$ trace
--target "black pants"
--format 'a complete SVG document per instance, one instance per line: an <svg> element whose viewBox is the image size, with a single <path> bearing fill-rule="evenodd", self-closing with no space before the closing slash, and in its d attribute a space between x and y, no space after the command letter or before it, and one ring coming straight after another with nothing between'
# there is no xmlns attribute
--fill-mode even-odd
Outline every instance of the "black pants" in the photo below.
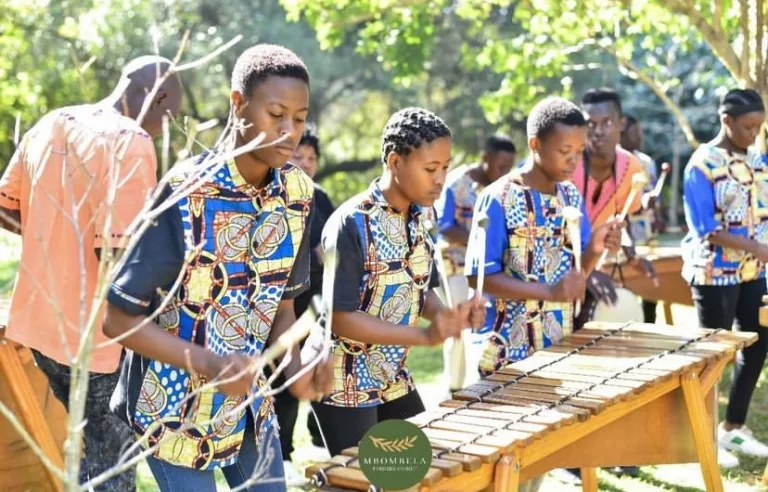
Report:
<svg viewBox="0 0 768 492"><path fill-rule="evenodd" d="M299 401L286 389L274 396L275 411L279 426L281 449L284 460L290 461L294 450L293 441L293 436L298 415ZM294 299L294 311L297 318L305 312L309 305L313 295L320 293L320 281L314 275L311 279L312 288ZM310 414L307 421L307 425L314 445L323 447L323 443L319 428L314 417ZM272 387L282 386L285 382L284 374L279 374ZM264 371L269 378L269 369ZM303 346L303 341L299 344Z"/></svg>
<svg viewBox="0 0 768 492"><path fill-rule="evenodd" d="M312 403L313 408L320 422L320 425L328 445L328 450L333 457L339 454L346 448L357 446L367 431L377 423L391 419L406 419L423 412L425 408L418 392L414 390L400 398L377 406L360 408L340 407L319 403Z"/></svg>
<svg viewBox="0 0 768 492"><path fill-rule="evenodd" d="M656 321L657 301L651 301L643 299L642 302L642 307L644 315L644 323L654 324Z"/></svg>
<svg viewBox="0 0 768 492"><path fill-rule="evenodd" d="M109 402L118 380L119 371L114 373L89 373L89 380L84 417L86 422L84 429L85 452L81 465L79 479L81 483L97 476L116 465L123 452L134 443L136 438L131 428L109 409ZM36 350L31 351L40 370L45 373L55 397L69 410L69 399L71 371L69 367L45 356ZM136 490L136 469L134 467L93 488L97 491L122 492Z"/></svg>
<svg viewBox="0 0 768 492"><path fill-rule="evenodd" d="M274 400L275 411L279 426L280 440L282 454L284 460L289 461L294 450L293 441L293 436L298 416L299 402L287 389L275 395ZM313 444L320 447L324 446L316 420L310 412L307 420L307 424L312 440ZM279 387L285 383L285 378L283 374L279 374L272 387Z"/></svg>
<svg viewBox="0 0 768 492"><path fill-rule="evenodd" d="M756 332L759 337L757 342L741 351L737 354L726 415L726 421L736 424L745 424L749 404L764 363L768 349L768 335L765 330L759 326L759 309L762 303L762 296L766 294L766 280L757 280L737 285L729 286L692 286L692 295L697 310L700 325L705 328L721 328L731 330L733 325L737 331Z"/></svg>

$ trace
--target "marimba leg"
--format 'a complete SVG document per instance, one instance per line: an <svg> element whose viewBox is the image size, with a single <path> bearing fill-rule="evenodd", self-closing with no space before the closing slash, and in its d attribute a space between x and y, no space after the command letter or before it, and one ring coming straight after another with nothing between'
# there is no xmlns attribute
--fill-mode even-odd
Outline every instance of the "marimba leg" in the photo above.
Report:
<svg viewBox="0 0 768 492"><path fill-rule="evenodd" d="M582 487L583 492L598 492L597 468L592 467L587 468L580 468L581 473Z"/></svg>
<svg viewBox="0 0 768 492"><path fill-rule="evenodd" d="M762 481L763 485L768 485L768 464L766 464L766 467L763 474Z"/></svg>
<svg viewBox="0 0 768 492"><path fill-rule="evenodd" d="M704 396L698 375L694 370L681 375L681 384L691 425L693 435L707 492L722 492L724 489L718 466L711 423L709 423L704 401Z"/></svg>
<svg viewBox="0 0 768 492"><path fill-rule="evenodd" d="M494 492L518 492L519 484L519 474L520 468L518 458L514 455L503 455L498 461L495 466L494 481Z"/></svg>
<svg viewBox="0 0 768 492"><path fill-rule="evenodd" d="M673 316L671 307L671 303L667 301L663 301L660 303L662 303L665 319L665 323L669 325L673 325L674 324L673 320Z"/></svg>

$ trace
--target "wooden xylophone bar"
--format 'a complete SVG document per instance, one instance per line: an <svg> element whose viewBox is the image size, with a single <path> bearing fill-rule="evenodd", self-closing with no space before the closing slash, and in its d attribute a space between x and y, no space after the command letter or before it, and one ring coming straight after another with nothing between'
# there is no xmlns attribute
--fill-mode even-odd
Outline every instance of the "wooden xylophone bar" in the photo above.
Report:
<svg viewBox="0 0 768 492"><path fill-rule="evenodd" d="M715 454L713 413L716 381L738 350L756 341L756 334L650 325L595 323L564 339L563 343L533 354L460 391L439 406L409 419L427 434L433 449L433 465L425 479L412 490L433 491L517 491L519 485L556 467L582 467L583 490L597 491L596 467L694 462L699 460L708 491L723 491ZM306 471L322 491L326 486L356 490L375 490L356 465L357 449L353 448L325 463L310 466Z"/></svg>

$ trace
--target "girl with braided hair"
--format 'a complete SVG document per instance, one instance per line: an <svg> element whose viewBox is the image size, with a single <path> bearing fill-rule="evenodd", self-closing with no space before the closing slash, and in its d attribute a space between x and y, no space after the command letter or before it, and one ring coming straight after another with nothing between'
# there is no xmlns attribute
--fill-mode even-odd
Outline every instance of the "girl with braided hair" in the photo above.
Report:
<svg viewBox="0 0 768 492"><path fill-rule="evenodd" d="M434 244L427 225L426 214L441 194L451 159L452 138L449 128L439 117L422 108L406 108L392 115L382 135L382 175L364 192L344 203L329 219L323 231L323 247L326 253L334 249L339 260L333 289L332 348L334 371L332 394L313 405L331 455L339 454L343 449L357 445L368 429L377 423L389 419L406 419L425 410L406 364L406 358L412 345L439 345L448 337L459 336L462 329L469 326L480 327L486 318L483 303L474 298L450 308L443 305L432 289L438 284L433 262ZM427 330L418 326L420 316L432 321Z"/></svg>
<svg viewBox="0 0 768 492"><path fill-rule="evenodd" d="M737 355L725 418L718 428L719 449L718 460L721 466L730 468L738 465L738 458L730 452L768 458L768 446L757 440L745 424L750 400L759 378L768 350L768 333L759 326L758 313L766 291L765 266L768 260L768 167L753 145L765 120L764 103L756 91L735 89L723 96L719 109L721 130L711 142L701 145L693 154L684 172L684 200L686 221L690 229L682 244L684 277L690 284L701 327L755 332L759 335L758 342L743 350Z"/></svg>

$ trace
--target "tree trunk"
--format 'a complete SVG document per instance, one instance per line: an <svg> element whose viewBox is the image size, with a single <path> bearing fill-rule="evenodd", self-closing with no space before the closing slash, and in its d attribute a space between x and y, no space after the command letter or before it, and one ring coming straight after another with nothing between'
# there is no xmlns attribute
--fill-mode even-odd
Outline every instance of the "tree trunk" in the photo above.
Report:
<svg viewBox="0 0 768 492"><path fill-rule="evenodd" d="M669 233L678 231L680 226L679 219L680 186L682 170L680 155L680 146L679 131L676 124L671 124L671 131L673 135L672 142L672 152L671 173L669 187L669 198L667 214L667 221Z"/></svg>

